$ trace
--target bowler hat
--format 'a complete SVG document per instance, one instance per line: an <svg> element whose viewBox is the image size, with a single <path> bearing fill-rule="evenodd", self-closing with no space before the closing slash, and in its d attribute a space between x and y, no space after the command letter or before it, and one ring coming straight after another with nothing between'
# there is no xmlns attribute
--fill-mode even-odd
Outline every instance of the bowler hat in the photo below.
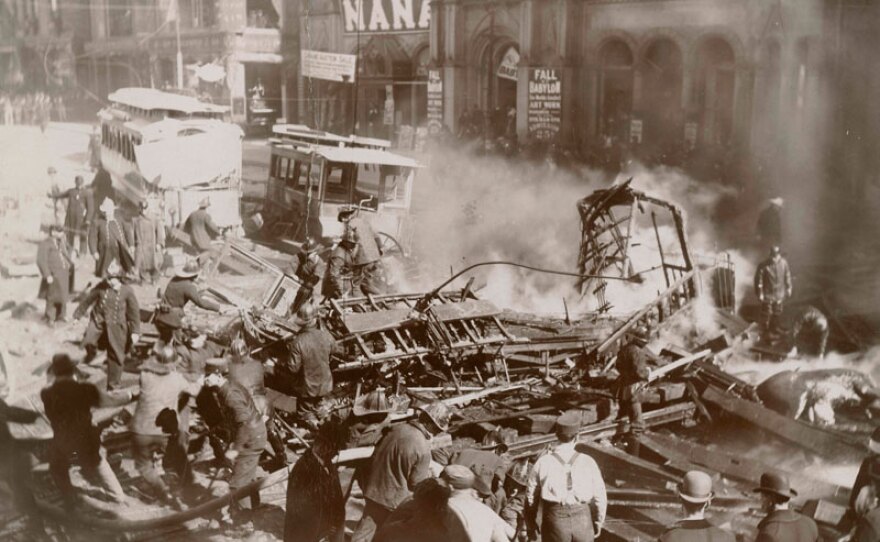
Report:
<svg viewBox="0 0 880 542"><path fill-rule="evenodd" d="M712 490L712 479L707 473L700 471L694 470L686 473L679 486L679 497L684 501L697 504L708 502L714 494Z"/></svg>
<svg viewBox="0 0 880 542"><path fill-rule="evenodd" d="M453 489L469 489L474 487L476 476L470 469L464 466L452 464L445 467L441 474L441 479L445 482L447 486Z"/></svg>
<svg viewBox="0 0 880 542"><path fill-rule="evenodd" d="M72 374L74 371L77 363L73 361L67 353L58 353L53 356L48 372L49 373L56 376L62 376Z"/></svg>
<svg viewBox="0 0 880 542"><path fill-rule="evenodd" d="M761 475L760 482L760 486L754 490L756 492L767 493L779 496L786 499L797 496L797 492L790 487L789 479L786 475L781 473L768 472Z"/></svg>

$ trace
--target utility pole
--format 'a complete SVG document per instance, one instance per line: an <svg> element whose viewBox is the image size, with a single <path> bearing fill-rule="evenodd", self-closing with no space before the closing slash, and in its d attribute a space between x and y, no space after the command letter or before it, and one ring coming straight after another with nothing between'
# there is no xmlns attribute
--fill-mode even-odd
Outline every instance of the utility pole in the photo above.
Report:
<svg viewBox="0 0 880 542"><path fill-rule="evenodd" d="M352 135L356 135L356 131L358 120L358 110L359 90L358 86L359 80L359 74L361 26L361 12L363 0L356 0L357 8L356 31L356 54L354 72L353 90L354 94L353 103L353 112L352 127L351 131Z"/></svg>
<svg viewBox="0 0 880 542"><path fill-rule="evenodd" d="M175 27L176 37L176 46L177 50L176 55L176 62L177 88L180 89L184 88L183 81L183 58L181 49L179 15L179 5L176 5ZM177 4L178 0L172 0Z"/></svg>

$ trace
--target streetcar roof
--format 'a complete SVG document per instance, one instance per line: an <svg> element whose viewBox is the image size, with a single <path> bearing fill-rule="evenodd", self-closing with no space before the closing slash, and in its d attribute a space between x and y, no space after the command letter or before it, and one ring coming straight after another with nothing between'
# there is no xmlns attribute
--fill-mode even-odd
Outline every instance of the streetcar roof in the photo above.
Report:
<svg viewBox="0 0 880 542"><path fill-rule="evenodd" d="M208 114L221 114L228 111L228 107L203 102L193 97L170 93L150 88L129 87L119 89L109 95L108 99L112 102L145 110L158 110L177 111L187 114L203 113Z"/></svg>
<svg viewBox="0 0 880 542"><path fill-rule="evenodd" d="M365 148L335 147L323 146L313 146L306 148L296 148L300 152L317 154L332 162L392 166L413 168L422 167L417 161L409 157L397 154L384 150Z"/></svg>
<svg viewBox="0 0 880 542"><path fill-rule="evenodd" d="M353 135L349 136L342 136L329 132L314 129L302 124L277 124L273 126L273 133L280 136L323 145L332 145L337 144L384 148L390 148L390 141L383 139L371 138Z"/></svg>

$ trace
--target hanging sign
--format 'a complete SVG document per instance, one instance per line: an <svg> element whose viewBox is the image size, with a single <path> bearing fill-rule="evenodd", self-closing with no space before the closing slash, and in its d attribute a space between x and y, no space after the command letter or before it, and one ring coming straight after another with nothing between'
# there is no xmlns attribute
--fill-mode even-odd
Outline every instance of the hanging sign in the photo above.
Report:
<svg viewBox="0 0 880 542"><path fill-rule="evenodd" d="M514 47L510 47L505 53L503 57L496 73L498 77L504 78L516 81L517 79L517 68L520 61L520 56L518 52Z"/></svg>
<svg viewBox="0 0 880 542"><path fill-rule="evenodd" d="M356 56L354 55L338 53L330 53L303 49L301 52L301 72L304 77L314 78L340 82L353 82L355 74Z"/></svg>
<svg viewBox="0 0 880 542"><path fill-rule="evenodd" d="M562 89L559 70L548 68L534 68L530 73L528 91L528 129L529 135L539 140L545 141L555 139L560 132L561 126Z"/></svg>
<svg viewBox="0 0 880 542"><path fill-rule="evenodd" d="M430 134L436 134L441 131L443 123L443 83L439 69L429 69L427 75L428 75L427 86L427 127Z"/></svg>
<svg viewBox="0 0 880 542"><path fill-rule="evenodd" d="M425 32L429 30L430 18L430 6L431 0L340 0L345 33L360 33L381 34L411 32Z"/></svg>

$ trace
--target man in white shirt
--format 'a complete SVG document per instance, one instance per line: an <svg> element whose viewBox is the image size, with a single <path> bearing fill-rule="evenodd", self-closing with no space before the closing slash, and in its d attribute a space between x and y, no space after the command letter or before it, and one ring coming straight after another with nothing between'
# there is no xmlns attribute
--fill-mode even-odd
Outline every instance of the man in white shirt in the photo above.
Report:
<svg viewBox="0 0 880 542"><path fill-rule="evenodd" d="M540 457L536 462L530 474L527 490L528 506L534 510L540 503L542 509L541 542L592 542L600 533L606 517L607 499L605 484L596 462L589 456L575 450L576 439L579 425L576 419L561 415L556 424L556 433L559 443L551 452ZM530 526L530 539L536 539L536 526ZM590 505L595 509L595 519Z"/></svg>
<svg viewBox="0 0 880 542"><path fill-rule="evenodd" d="M471 542L509 542L515 534L514 529L477 497L474 487L476 476L470 469L462 465L450 465L445 467L441 475L441 481L452 491L447 506L460 520Z"/></svg>

